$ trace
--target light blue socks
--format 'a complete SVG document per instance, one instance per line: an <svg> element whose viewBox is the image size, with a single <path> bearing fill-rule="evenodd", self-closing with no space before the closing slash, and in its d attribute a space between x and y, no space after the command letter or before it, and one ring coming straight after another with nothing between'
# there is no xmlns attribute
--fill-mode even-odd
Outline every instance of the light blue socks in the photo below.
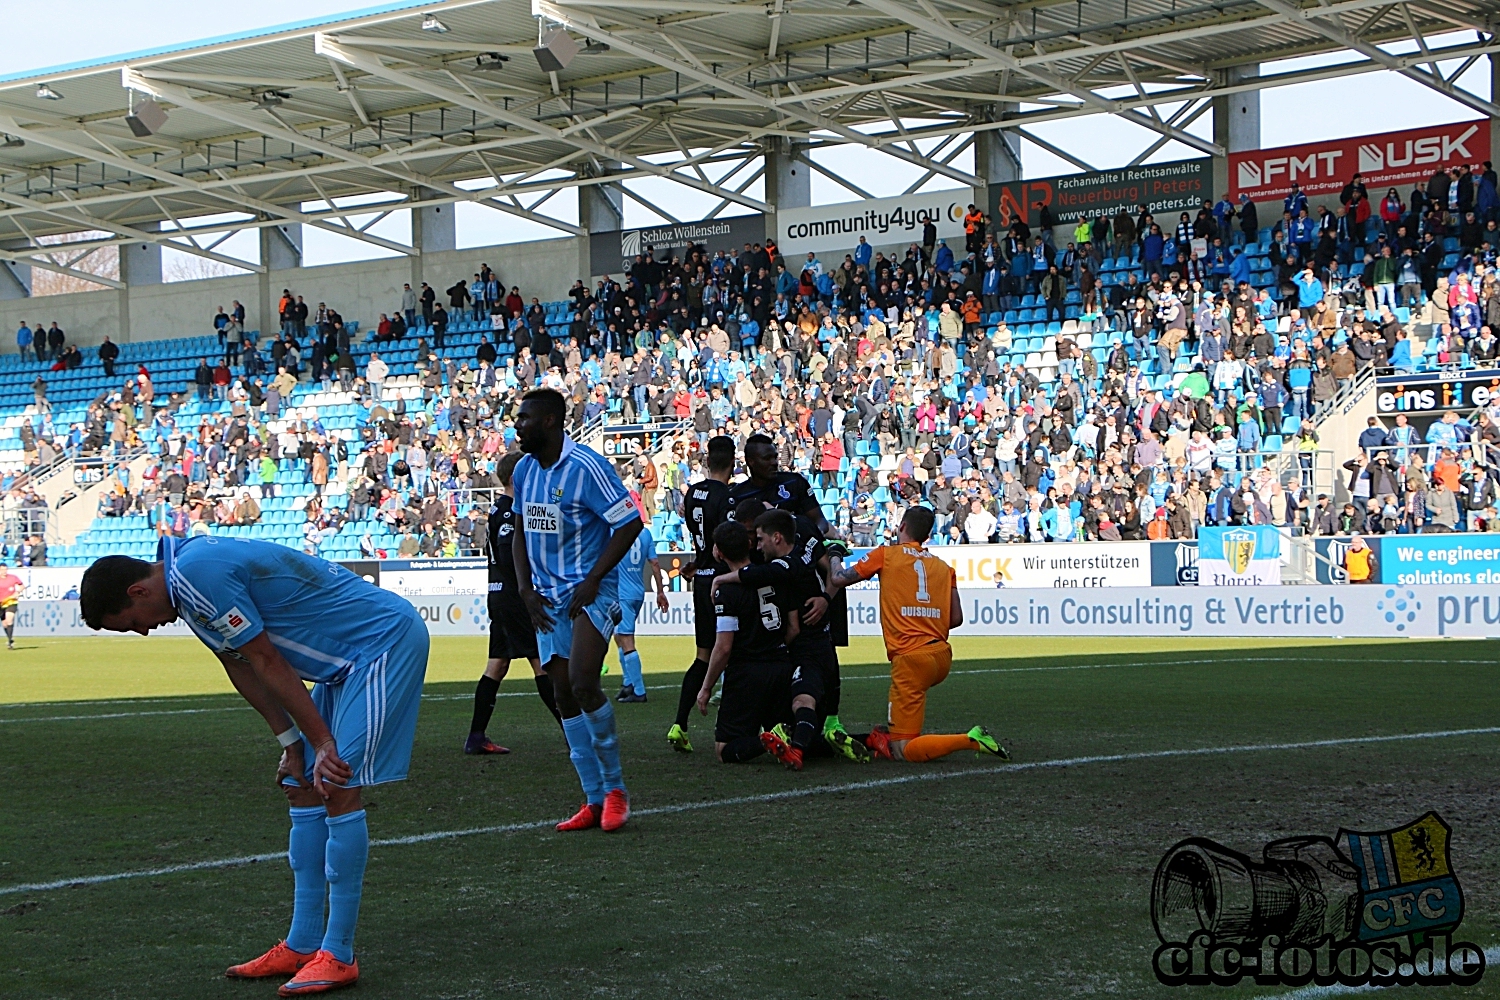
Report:
<svg viewBox="0 0 1500 1000"><path fill-rule="evenodd" d="M610 702L606 699L601 707L592 712L585 712L582 717L587 723L587 727L592 736L592 748L597 758L605 790L624 789L618 739L616 732L614 711Z"/></svg>
<svg viewBox="0 0 1500 1000"><path fill-rule="evenodd" d="M324 933L327 882L325 876L325 845L328 839L327 813L322 806L311 807L294 807L289 810L292 825L289 839L288 860L294 876L294 907L291 927L286 937L288 948L306 955L319 949Z"/></svg>
<svg viewBox="0 0 1500 1000"><path fill-rule="evenodd" d="M587 803L602 806L604 799L604 780L601 774L599 758L595 751L595 745L590 726L584 714L562 720L562 725L570 752L570 758L578 774Z"/></svg>
<svg viewBox="0 0 1500 1000"><path fill-rule="evenodd" d="M620 652L619 657L625 686L630 687L636 695L645 695L646 691L643 678L641 659L638 651L633 650L629 652Z"/></svg>
<svg viewBox="0 0 1500 1000"><path fill-rule="evenodd" d="M369 840L365 809L326 819L327 833L325 871L329 889L329 915L321 947L346 964L353 961L353 941L362 892L363 880L368 856Z"/></svg>

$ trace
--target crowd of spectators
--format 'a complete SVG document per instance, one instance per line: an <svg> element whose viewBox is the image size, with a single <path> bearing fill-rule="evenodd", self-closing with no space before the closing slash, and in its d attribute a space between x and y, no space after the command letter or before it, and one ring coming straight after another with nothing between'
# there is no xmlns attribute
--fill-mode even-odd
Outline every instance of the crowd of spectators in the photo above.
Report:
<svg viewBox="0 0 1500 1000"><path fill-rule="evenodd" d="M196 395L223 406L179 425L176 400L160 408L144 367L72 432L93 447L129 451L140 425L152 425L159 451L137 484L117 469L99 513L151 512L160 531L181 534L258 521L262 502L291 471L314 488L303 504L309 550L342 531L359 531L371 555L373 522L399 538L397 555L475 555L498 459L514 445L513 416L525 390L546 385L569 395L573 423L654 421L669 429L657 453L622 463L647 512L671 520L710 436L771 435L786 466L810 477L835 528L859 545L890 540L906 505L927 502L938 512L937 543L1192 538L1201 525L1278 524L1316 533L1473 529L1492 525L1497 414L1439 420L1420 442L1399 429L1340 462L1350 505L1341 506L1314 482L1320 409L1367 371L1411 371L1413 326L1431 324L1439 365L1495 360L1491 318L1500 318L1493 173L1486 168L1435 177L1403 202L1390 191L1374 211L1358 176L1314 222L1300 191L1289 195L1267 239L1277 278L1257 289L1243 261L1266 235L1253 201L1206 203L1165 230L1147 209L1080 221L1061 242L1044 206L1038 230L1018 220L999 231L972 205L958 255L932 228L897 257L860 242L830 265L811 253L790 263L773 244L747 244L741 252L641 253L621 277L575 284L561 313L507 285L487 266L438 293L424 282L366 332L374 349L361 371L351 347L360 334L332 308L283 292L280 327L263 350L245 331L242 306L219 310L214 322L225 352L198 365ZM353 430L329 429L313 408L287 408L298 386L347 392L363 409ZM1021 353L1008 313L1030 302L1046 313L1046 350ZM391 392L392 371L380 349L416 345L415 391ZM454 322L486 330L477 344L453 350L445 337ZM1456 237L1463 253L1434 252Z"/></svg>

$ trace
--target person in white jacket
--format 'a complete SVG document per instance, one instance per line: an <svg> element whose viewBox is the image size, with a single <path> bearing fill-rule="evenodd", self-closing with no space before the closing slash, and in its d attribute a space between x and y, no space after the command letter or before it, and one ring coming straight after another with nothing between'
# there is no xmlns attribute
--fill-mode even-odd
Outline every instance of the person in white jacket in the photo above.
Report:
<svg viewBox="0 0 1500 1000"><path fill-rule="evenodd" d="M366 370L365 377L371 388L372 401L378 401L382 399L382 386L389 373L388 365L379 358L378 354L372 352Z"/></svg>

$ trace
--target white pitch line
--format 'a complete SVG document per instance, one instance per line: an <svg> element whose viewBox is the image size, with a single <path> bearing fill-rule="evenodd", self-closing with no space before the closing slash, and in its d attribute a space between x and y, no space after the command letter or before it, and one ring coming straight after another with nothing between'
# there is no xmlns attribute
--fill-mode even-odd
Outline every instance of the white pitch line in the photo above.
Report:
<svg viewBox="0 0 1500 1000"><path fill-rule="evenodd" d="M952 670L948 676L1073 671L1247 663L1275 663L1302 662L1306 657L1214 657L1185 660L1087 664L1071 664L1043 666ZM194 714L224 711L249 711L247 704L220 708L143 711L76 715L0 718L0 725L11 723L72 721ZM423 695L423 701L472 701L473 694ZM888 681L888 674L854 674L842 678L846 682L870 680ZM531 691L498 691L496 697L524 698L535 696ZM1323 662L1369 662L1365 657L1322 657ZM1430 665L1430 661L1392 660L1384 662L1402 665ZM680 690L680 684L647 686L647 690ZM1490 661L1444 661L1451 663L1467 665L1490 665ZM61 704L107 704L111 702L75 702ZM20 708L33 706L18 704L0 708Z"/></svg>
<svg viewBox="0 0 1500 1000"><path fill-rule="evenodd" d="M222 707L173 710L155 710L140 712L126 712L37 717L0 718L0 724L35 722L76 721L83 720L131 718L155 716L199 714L232 711L245 711L249 709L248 704Z"/></svg>
<svg viewBox="0 0 1500 1000"><path fill-rule="evenodd" d="M1279 743L1238 745L1081 756L950 771L921 771L894 777L839 784L832 783L754 795L689 802L632 810L632 817L649 817L860 791L927 782L1095 764L1358 745L1425 740L1500 733L1500 727L1476 728ZM193 871L225 868L285 858L285 851L181 864L151 869L0 887L0 896L92 885ZM370 847L400 846L486 835L494 835L542 829L555 825L559 818L426 833L370 841Z"/></svg>

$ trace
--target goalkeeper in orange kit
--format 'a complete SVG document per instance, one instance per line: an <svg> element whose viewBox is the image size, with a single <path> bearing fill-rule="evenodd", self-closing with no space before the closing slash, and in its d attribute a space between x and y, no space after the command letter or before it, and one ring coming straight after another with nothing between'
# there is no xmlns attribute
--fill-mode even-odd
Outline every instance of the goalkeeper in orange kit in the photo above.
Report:
<svg viewBox="0 0 1500 1000"><path fill-rule="evenodd" d="M968 748L1008 759L1010 753L981 725L961 735L922 735L927 692L945 679L952 665L952 649L948 642L950 629L963 624L961 604L950 567L924 547L935 523L932 509L914 506L907 510L900 525L897 544L871 549L861 560L835 574L830 581L830 595L843 587L879 574L880 616L886 648L891 661L888 727L878 727L863 741L876 757L919 762L933 760Z"/></svg>

